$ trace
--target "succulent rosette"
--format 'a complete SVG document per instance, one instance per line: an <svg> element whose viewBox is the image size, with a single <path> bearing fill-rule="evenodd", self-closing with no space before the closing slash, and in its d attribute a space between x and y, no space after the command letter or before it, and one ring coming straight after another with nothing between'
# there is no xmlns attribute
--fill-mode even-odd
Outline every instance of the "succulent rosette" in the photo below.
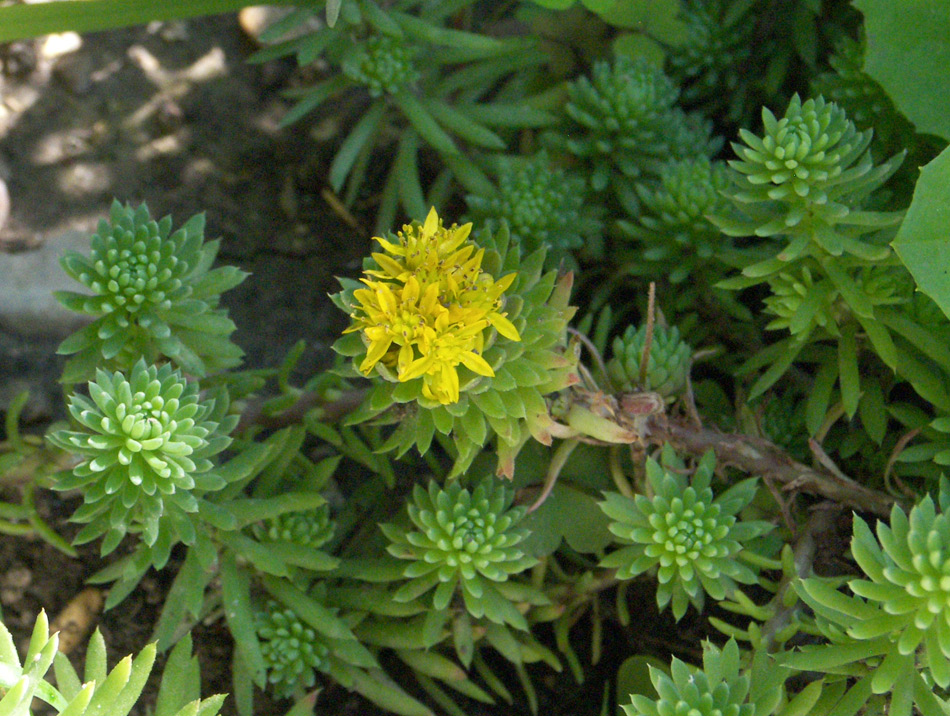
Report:
<svg viewBox="0 0 950 716"><path fill-rule="evenodd" d="M511 475L516 452L530 435L549 442L551 421L543 395L562 389L575 380L573 357L565 355L566 327L574 309L568 306L571 278L543 272L545 251L536 251L522 259L520 247L510 242L506 228L473 242L470 238L471 224L445 227L433 209L424 222L407 225L394 238L376 238L383 249L365 261L362 282L341 280L344 290L331 298L352 317L351 326L333 348L352 359L356 372L373 379L373 390L350 420L355 422L375 417L399 404L398 427L385 447L403 453L415 444L425 453L436 432L451 434L460 453L452 473L460 475L493 433L498 437L499 471Z"/></svg>
<svg viewBox="0 0 950 716"><path fill-rule="evenodd" d="M715 465L715 456L711 451L702 458L691 478L687 479L684 465L666 445L663 451L663 466L652 459L646 461L646 475L651 497L639 495L632 499L616 493L606 493L600 509L612 520L608 529L625 545L602 560L601 566L617 568L618 579L629 579L655 568L658 581L657 602L661 610L671 603L674 617L680 620L691 602L701 612L707 595L721 601L734 591L737 583L750 584L756 581L756 572L738 560L746 543L770 531L773 525L760 521L739 522L737 515L755 497L756 479L752 478L739 482L717 497L712 493L711 480Z"/></svg>
<svg viewBox="0 0 950 716"><path fill-rule="evenodd" d="M371 96L378 97L384 94L397 94L419 80L420 74L413 62L414 52L407 42L388 35L375 35L366 39L362 45L357 45L354 53L342 61L341 68L344 74L354 81L365 86Z"/></svg>
<svg viewBox="0 0 950 716"><path fill-rule="evenodd" d="M749 4L737 5L726 0L686 0L682 5L680 14L685 40L670 47L667 56L667 67L671 76L682 88L682 102L691 107L701 107L708 115L724 115L732 121L740 121L748 115L749 91L754 84L743 70L747 65L754 43L755 19L750 17Z"/></svg>
<svg viewBox="0 0 950 716"><path fill-rule="evenodd" d="M231 441L227 435L237 422L236 416L225 417L228 404L226 393L220 392L216 398L201 399L197 384L186 380L172 365L148 366L140 358L129 375L98 370L95 381L89 383L89 398L74 393L69 400L69 411L81 430L62 430L52 433L49 439L58 446L83 458L80 463L54 486L60 490L83 489L84 503L73 515L71 520L86 524L74 541L82 544L103 535L102 554L111 552L127 532L136 532L151 550L154 564L163 565L173 544L179 540L189 545L196 539L192 515L198 511L200 497L226 485L210 458L224 450Z"/></svg>
<svg viewBox="0 0 950 716"><path fill-rule="evenodd" d="M726 245L720 232L705 216L722 212L726 201L721 193L731 185L726 165L701 156L687 159L669 161L660 167L659 184L637 184L636 189L640 202L630 214L631 220L620 221L619 225L625 235L640 242L643 248L635 253L639 261L660 262L667 271L668 280L676 285L690 278L698 278L711 269ZM654 262L647 270L654 272L659 270Z"/></svg>
<svg viewBox="0 0 950 716"><path fill-rule="evenodd" d="M891 635L896 645L896 653L891 661L903 660L923 665L941 688L950 687L950 519L945 512L950 500L943 500L939 514L932 498L928 495L906 514L897 505L892 509L889 525L878 522L875 538L866 522L855 516L852 554L868 578L850 581L848 586L855 594L880 607L880 616L849 627L848 634L857 639L871 639L884 634Z"/></svg>
<svg viewBox="0 0 950 716"><path fill-rule="evenodd" d="M71 310L96 317L92 323L66 339L59 347L59 354L75 355L67 364L62 382L71 383L88 378L104 359L110 367L129 368L141 355L151 362L165 356L187 372L198 376L237 365L244 353L228 339L236 326L218 306L221 293L239 284L248 275L234 267L211 268L221 241L204 242L204 215L197 215L174 233L170 216L153 222L145 203L136 208L113 202L109 222L101 221L91 240L90 256L68 251L60 261L65 272L86 287L90 294L63 291L55 293L58 301Z"/></svg>
<svg viewBox="0 0 950 716"><path fill-rule="evenodd" d="M641 363L646 340L646 324L638 328L632 325L627 327L622 336L615 338L612 345L612 355L607 364L608 375L618 391L644 390L658 392L669 400L678 397L685 388L692 358L692 349L681 337L677 327L655 326L647 360L646 381L641 385Z"/></svg>
<svg viewBox="0 0 950 716"><path fill-rule="evenodd" d="M466 609L473 616L526 629L527 623L508 598L498 591L498 585L535 564L538 560L526 554L518 545L528 537L528 531L516 527L526 511L526 507L508 508L512 494L494 478L487 478L471 491L454 481L444 488L433 482L425 489L416 484L408 511L411 525L408 529L397 525L380 525L390 542L387 549L395 557L411 561L402 574L411 580L398 589L394 596L397 601L410 601L434 589L432 607L438 610L447 610L456 594L460 592Z"/></svg>
<svg viewBox="0 0 950 716"><path fill-rule="evenodd" d="M255 532L260 539L276 542L285 542L317 549L323 546L332 539L335 529L335 524L331 517L329 505L324 504L317 508L303 512L288 512L267 520L256 527Z"/></svg>
<svg viewBox="0 0 950 716"><path fill-rule="evenodd" d="M624 178L637 178L643 175L656 176L662 163L669 159L712 154L719 144L713 140L710 125L674 106L679 94L677 87L660 69L647 62L620 55L611 62L602 61L595 63L590 78L582 77L568 85L569 100L565 108L573 126L567 130L564 146L568 151L593 163L591 186L601 192L613 181L622 192L625 184Z"/></svg>
<svg viewBox="0 0 950 716"><path fill-rule="evenodd" d="M544 247L549 250L549 262L563 257L564 252L580 248L598 232L602 225L585 208L586 183L583 178L567 170L552 165L547 153L543 151L529 158L508 157L499 161L497 193L489 196L469 195L467 199L473 218L482 225L498 227L502 220L507 221L512 240L518 242L526 252Z"/></svg>
<svg viewBox="0 0 950 716"><path fill-rule="evenodd" d="M674 657L671 663L669 675L660 669L650 666L650 679L659 698L654 699L638 694L631 694L632 704L621 706L627 716L753 716L771 713L765 702L770 701L778 702L782 691L780 682L776 683L777 688L770 693L760 687L756 691L765 698L758 699L764 708L757 708L757 702L751 698L751 675L741 671L739 650L735 640L730 640L721 651L709 642L703 643L703 669L693 667Z"/></svg>
<svg viewBox="0 0 950 716"><path fill-rule="evenodd" d="M267 673L267 680L279 697L289 697L299 690L314 686L317 671L329 669L330 648L318 631L301 620L292 609L283 607L274 600L267 600L264 609L255 614L255 625L260 644L260 650Z"/></svg>
<svg viewBox="0 0 950 716"><path fill-rule="evenodd" d="M803 101L795 94L782 118L778 118L767 108L762 109L765 134L760 137L745 129L739 131L743 144L733 143L738 159L730 161L735 187L728 193L738 211L733 216L714 216L714 222L728 235L766 237L785 234L793 239L780 255L780 261L790 261L808 252L818 256L849 254L865 260L875 260L887 255L887 248L863 242L853 236L897 223L901 214L863 211L859 207L868 194L886 181L901 164L903 153L875 167L868 150L872 135L870 130L860 132L839 106L820 97ZM836 226L846 227L846 231L833 231Z"/></svg>

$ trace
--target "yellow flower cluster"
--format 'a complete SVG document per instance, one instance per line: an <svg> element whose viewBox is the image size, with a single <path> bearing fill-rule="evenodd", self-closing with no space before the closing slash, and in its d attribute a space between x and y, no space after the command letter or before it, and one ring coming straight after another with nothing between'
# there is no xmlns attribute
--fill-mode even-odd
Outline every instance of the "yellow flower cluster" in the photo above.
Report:
<svg viewBox="0 0 950 716"><path fill-rule="evenodd" d="M468 240L472 224L445 228L433 207L422 225L406 225L398 235L398 244L375 236L385 252L372 254L380 270L367 270L361 280L367 286L354 291L353 322L346 332L361 331L368 353L358 369L367 376L378 363L393 371L400 383L423 377L422 396L442 404L457 403L460 391L457 367L460 363L479 375L491 377L495 372L481 355L485 347L487 330L492 326L501 336L519 342L520 334L502 311L503 293L517 276L514 272L497 281L481 267L484 251Z"/></svg>

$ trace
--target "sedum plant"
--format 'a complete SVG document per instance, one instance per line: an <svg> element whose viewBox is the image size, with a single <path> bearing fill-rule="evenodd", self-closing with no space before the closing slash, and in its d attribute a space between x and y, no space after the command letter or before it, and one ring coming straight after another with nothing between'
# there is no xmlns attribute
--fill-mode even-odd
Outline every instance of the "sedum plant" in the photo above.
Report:
<svg viewBox="0 0 950 716"><path fill-rule="evenodd" d="M684 616L689 603L702 612L706 594L721 601L734 591L737 583L752 584L756 581L755 571L741 560L747 543L771 530L773 525L760 521L741 521L736 515L752 501L755 490L755 478L743 480L715 498L710 485L716 459L711 452L704 456L689 479L683 474L685 466L668 445L663 449L662 464L648 458L646 464L647 493L632 499L617 493L607 493L600 507L611 520L609 528L623 546L602 560L600 566L617 568L618 579L630 579L655 568L658 582L657 603L662 610L671 604L674 617L678 620Z"/></svg>
<svg viewBox="0 0 950 716"><path fill-rule="evenodd" d="M657 176L664 161L714 153L717 147L711 135L711 127L696 115L688 115L675 105L680 91L662 71L646 62L620 54L612 62L602 61L595 63L590 78L581 77L568 86L569 100L564 109L569 118L563 137L554 138L554 142L589 165L591 187L598 193L610 187L629 201L637 200L629 190L629 179Z"/></svg>
<svg viewBox="0 0 950 716"><path fill-rule="evenodd" d="M471 491L454 481L443 489L431 481L427 491L416 484L408 511L413 528L406 529L394 524L381 526L391 544L386 548L394 557L413 561L403 570L403 576L410 579L392 597L398 601L410 601L433 589L432 608L441 611L448 608L456 594L460 593L466 609L472 616L525 629L528 623L496 586L538 562L518 546L529 534L517 526L526 511L523 507L509 509L510 493L493 478L485 478Z"/></svg>
<svg viewBox="0 0 950 716"><path fill-rule="evenodd" d="M781 674L780 670L763 668L761 661L752 668L741 669L739 648L734 640L729 640L721 650L709 642L703 642L703 668L693 667L674 657L668 674L658 668L650 667L650 679L658 698L635 694L631 695L632 702L621 706L627 716L663 716L667 714L693 714L699 716L762 716L776 712L785 713L785 709L777 710L782 698Z"/></svg>
<svg viewBox="0 0 950 716"><path fill-rule="evenodd" d="M488 195L470 194L467 200L473 220L486 227L497 228L501 221L507 221L512 240L518 243L526 253L542 248L548 250L548 261L554 263L569 256L569 252L583 247L586 242L593 242L601 227L599 221L585 205L586 188L584 179L571 170L553 166L546 151L542 151L531 157L508 157L500 159L496 191ZM585 253L596 257L596 247L587 246Z"/></svg>
<svg viewBox="0 0 950 716"><path fill-rule="evenodd" d="M248 275L235 267L210 268L221 243L203 241L204 215L197 215L173 233L171 216L154 222L144 204L134 208L113 202L109 222L101 221L91 240L91 254L87 257L71 251L62 258L63 269L91 293L57 292L57 299L71 310L96 317L94 321L62 343L58 352L73 356L67 364L63 382L72 384L91 376L95 366L130 367L141 357L153 362L163 355L187 372L199 376L238 365L243 352L228 339L236 327L218 306L221 293L239 284Z"/></svg>
<svg viewBox="0 0 950 716"><path fill-rule="evenodd" d="M795 669L814 669L836 674L850 664L849 672L860 678L848 691L858 705L876 694L891 694L890 712L899 716L912 713L914 707L927 716L937 716L945 707L928 684L945 689L950 685L950 613L946 575L950 569L950 525L946 513L950 498L945 478L941 480L939 509L928 495L907 513L896 505L891 511L889 524L877 523L876 536L864 520L855 515L851 552L864 575L846 582L851 596L835 590L835 581L814 577L800 582L796 588L802 599L813 608L831 645L806 647L783 660Z"/></svg>
<svg viewBox="0 0 950 716"><path fill-rule="evenodd" d="M631 392L637 389L657 392L669 401L680 396L685 389L692 358L692 348L681 338L677 327L654 326L651 332L645 324L638 328L632 325L628 326L622 335L615 338L612 344L612 356L606 365L607 374L617 390L623 392ZM650 336L649 348L647 342L648 332Z"/></svg>
<svg viewBox="0 0 950 716"><path fill-rule="evenodd" d="M75 539L80 544L104 535L101 554L112 552L128 532L139 533L144 544L152 550L152 563L157 567L164 565L175 542L194 543L195 537L194 517L204 494L221 489L227 482L215 472L211 458L225 449L230 442L229 433L237 422L234 416L226 417L227 395L221 392L216 399L201 400L196 383L189 383L170 363L158 368L139 360L128 375L98 371L96 380L89 383L89 399L74 393L69 404L70 413L83 430L77 431L60 430L48 436L52 443L83 458L70 475L55 485L60 490L83 488L84 502L71 519L86 525Z"/></svg>
<svg viewBox="0 0 950 716"><path fill-rule="evenodd" d="M0 713L4 716L29 716L34 713L54 713L60 716L92 716L103 713L125 716L136 708L156 658L155 644L149 644L136 657L127 656L107 672L106 647L101 633L96 629L87 649L82 680L68 659L58 651L59 633L50 634L46 613L41 611L36 620L25 658L21 664L9 629L0 621ZM217 716L225 699L224 694L199 699L199 673L197 659L191 655L191 638L187 635L172 652L166 663L152 713L156 716ZM52 665L55 675L55 686L46 678Z"/></svg>
<svg viewBox="0 0 950 716"><path fill-rule="evenodd" d="M386 252L374 254L364 265L362 284L343 279L343 291L332 298L337 306L351 314L350 336L337 341L333 348L353 360L355 369L374 378L373 395L350 420L373 418L401 404L400 427L384 446L403 453L415 444L424 454L436 433L451 435L457 455L452 475L462 473L493 434L496 438L500 473L512 474L515 455L530 436L549 442L550 417L543 396L561 389L575 380L572 357L563 353L567 323L574 310L567 306L571 277L543 273L545 255L542 249L523 257L518 246L510 244L507 230L470 239L471 225L445 227L433 209L423 223L407 224L395 239L376 238Z"/></svg>

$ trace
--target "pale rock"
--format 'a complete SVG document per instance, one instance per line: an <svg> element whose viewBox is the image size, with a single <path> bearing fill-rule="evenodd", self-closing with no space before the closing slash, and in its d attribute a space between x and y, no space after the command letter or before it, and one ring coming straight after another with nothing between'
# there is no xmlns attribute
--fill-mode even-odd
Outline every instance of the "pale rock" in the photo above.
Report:
<svg viewBox="0 0 950 716"><path fill-rule="evenodd" d="M28 337L65 337L91 320L89 317L73 313L57 302L53 295L54 291L65 290L77 292L87 292L83 286L68 276L58 262L65 251L70 250L89 255L89 235L72 229L61 235L47 238L34 250L15 253L0 253L0 329Z"/></svg>

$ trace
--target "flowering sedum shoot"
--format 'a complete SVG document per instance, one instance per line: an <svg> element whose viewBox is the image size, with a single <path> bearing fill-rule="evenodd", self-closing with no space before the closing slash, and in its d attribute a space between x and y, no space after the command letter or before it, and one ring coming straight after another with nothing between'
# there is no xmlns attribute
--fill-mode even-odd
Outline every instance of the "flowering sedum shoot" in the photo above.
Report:
<svg viewBox="0 0 950 716"><path fill-rule="evenodd" d="M85 503L73 515L72 520L87 524L74 541L83 543L105 534L102 554L111 552L127 532L140 532L143 542L153 550L153 562L160 567L167 559L174 537L190 545L196 537L191 515L199 509L199 495L222 488L226 482L216 474L210 458L224 450L231 441L227 436L236 423L236 416L226 417L227 397L223 393L216 399L200 399L197 383L190 383L168 363L160 368L138 361L129 375L98 370L96 380L89 384L89 398L74 393L68 407L80 431L61 430L50 435L51 442L84 458L71 474L64 477L55 485L59 490L82 489Z"/></svg>
<svg viewBox="0 0 950 716"><path fill-rule="evenodd" d="M104 358L111 367L129 368L140 355L153 362L163 355L191 374L201 376L217 370L236 366L244 353L227 338L236 327L218 306L221 293L241 283L248 274L233 267L210 269L221 242L203 242L204 215L196 215L180 229L171 233L171 217L153 222L144 203L135 209L113 202L110 222L102 221L91 241L91 254L87 257L75 252L67 252L60 262L67 274L84 285L92 295L59 291L56 298L70 310L97 317L90 325L70 336L59 348L60 354L76 354L67 365L63 382L72 383L90 376Z"/></svg>
<svg viewBox="0 0 950 716"><path fill-rule="evenodd" d="M490 437L497 436L499 474L513 475L515 455L530 436L550 445L552 422L543 396L576 382L575 357L565 354L567 323L575 311L568 304L573 275L544 274L545 251L538 250L522 258L521 247L510 242L506 226L493 235L481 234L477 243L469 238L471 224L446 228L432 210L423 224L406 225L395 241L377 239L384 249L365 262L362 283L341 279L344 291L332 297L337 306L351 314L352 324L333 349L352 358L357 371L374 379L373 391L349 420L356 422L374 418L400 404L409 404L391 412L400 425L383 447L403 453L414 445L424 454L437 431L452 436L458 454L451 475L461 475Z"/></svg>
<svg viewBox="0 0 950 716"><path fill-rule="evenodd" d="M395 592L394 599L404 602L412 600L435 588L432 605L437 611L449 608L456 593L460 590L466 608L472 616L527 629L524 618L496 586L535 564L538 560L525 554L518 546L529 533L516 527L526 511L524 507L507 509L511 494L493 478L486 478L472 491L462 487L457 480L442 489L433 481L426 490L416 484L408 511L412 527L408 529L395 525L380 525L391 543L387 550L395 557L412 561L402 574L411 580Z"/></svg>
<svg viewBox="0 0 950 716"><path fill-rule="evenodd" d="M733 592L737 583L751 584L756 581L755 572L739 561L746 543L770 531L773 527L764 521L740 522L736 516L754 497L757 479L751 478L738 483L715 499L710 485L716 458L711 451L705 454L689 480L684 473L685 466L666 444L662 456L663 465L649 458L646 463L646 477L651 496L639 495L632 499L616 493L606 493L601 508L612 521L608 529L625 545L602 560L601 566L617 568L618 579L629 579L655 568L658 581L657 602L662 611L671 602L674 617L678 620L684 615L689 602L702 612L705 593L720 601Z"/></svg>
<svg viewBox="0 0 950 716"><path fill-rule="evenodd" d="M385 253L373 253L378 269L367 270L362 281L367 287L354 291L353 324L346 332L359 331L368 349L359 366L360 372L367 376L376 367L385 378L405 382L422 378L422 397L443 404L456 403L459 399L458 365L463 365L478 375L493 377L495 372L482 356L493 328L507 340L521 341L519 333L503 312L504 292L514 281L515 273L496 280L481 268L484 250L467 241L472 224L445 228L433 208L422 225L406 225L398 235L398 244L376 236Z"/></svg>

